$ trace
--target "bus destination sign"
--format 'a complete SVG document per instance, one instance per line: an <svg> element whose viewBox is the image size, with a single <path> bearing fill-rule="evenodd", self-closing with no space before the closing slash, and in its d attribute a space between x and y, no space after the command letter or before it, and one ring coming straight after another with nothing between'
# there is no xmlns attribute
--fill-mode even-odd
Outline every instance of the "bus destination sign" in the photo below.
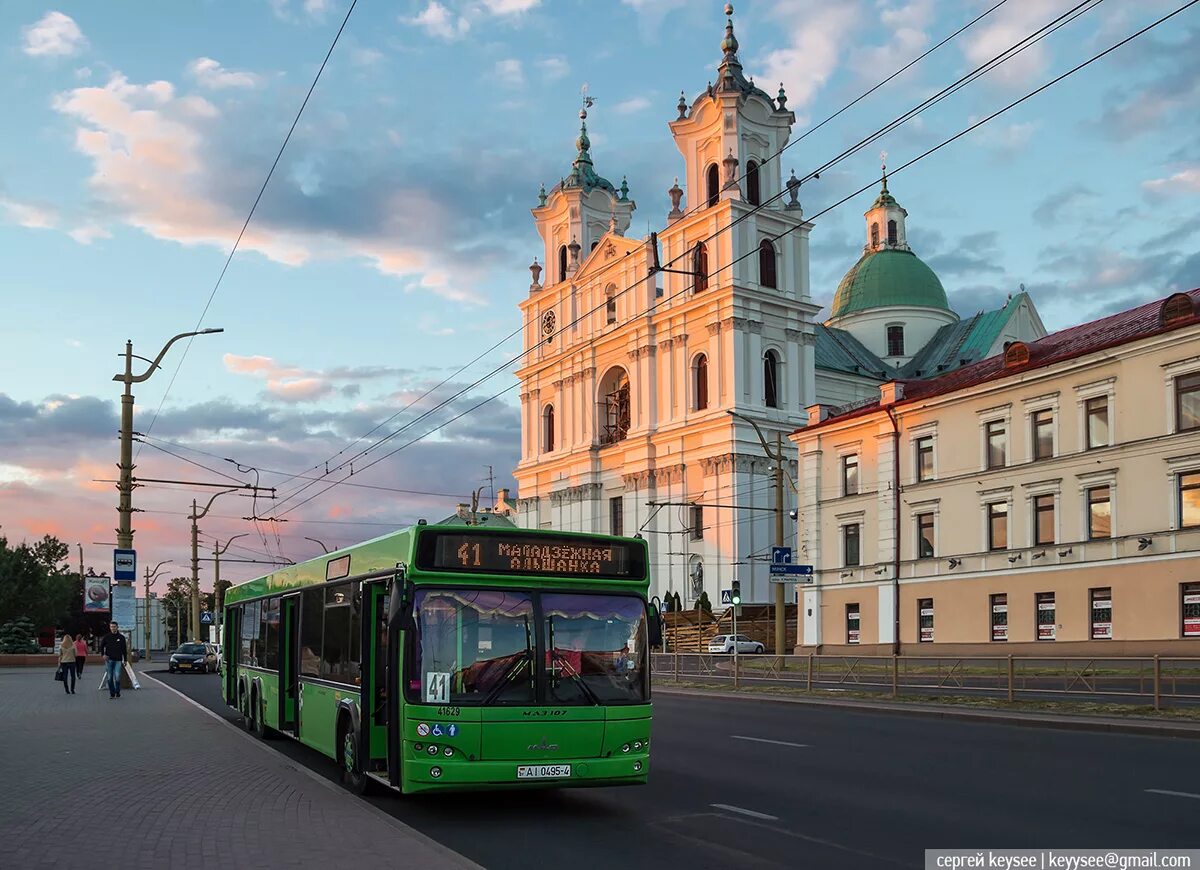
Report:
<svg viewBox="0 0 1200 870"><path fill-rule="evenodd" d="M422 535L418 553L418 567L427 570L461 573L510 574L580 578L639 580L645 579L645 551L640 543L549 535L507 534L502 532L474 533L431 531Z"/></svg>

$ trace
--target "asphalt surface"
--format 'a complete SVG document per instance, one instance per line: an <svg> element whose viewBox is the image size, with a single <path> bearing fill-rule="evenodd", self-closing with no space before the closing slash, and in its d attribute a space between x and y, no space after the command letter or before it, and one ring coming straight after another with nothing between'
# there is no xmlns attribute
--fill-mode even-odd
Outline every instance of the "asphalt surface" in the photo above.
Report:
<svg viewBox="0 0 1200 870"><path fill-rule="evenodd" d="M650 782L646 787L403 797L386 793L365 798L384 811L487 868L689 868L922 868L925 848L1179 848L1200 846L1200 743L1168 738L1072 732L803 707L766 701L693 698L657 694ZM152 674L235 723L241 719L221 701L218 676ZM276 750L333 779L334 762L291 740L274 741Z"/></svg>

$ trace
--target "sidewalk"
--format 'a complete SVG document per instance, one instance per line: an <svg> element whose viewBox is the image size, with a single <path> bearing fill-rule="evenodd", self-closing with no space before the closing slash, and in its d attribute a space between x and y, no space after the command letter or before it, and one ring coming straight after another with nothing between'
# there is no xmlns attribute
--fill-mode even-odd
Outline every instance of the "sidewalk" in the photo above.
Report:
<svg viewBox="0 0 1200 870"><path fill-rule="evenodd" d="M966 719L984 722L1068 730L1080 730L1200 739L1200 723L1132 716L1127 717L1001 710L993 708L981 709L931 702L897 702L884 699L876 700L842 699L817 696L809 697L773 694L765 692L676 688L664 683L655 683L654 694L672 694L728 700L751 700L837 708L856 711L953 719Z"/></svg>
<svg viewBox="0 0 1200 870"><path fill-rule="evenodd" d="M48 669L0 669L0 827L0 842L6 843L3 865L31 869L95 865L137 870L262 867L477 868L473 863L308 771L185 701L157 681L139 673L141 690L124 689L119 701L96 689L100 669L88 667L75 695L67 695Z"/></svg>

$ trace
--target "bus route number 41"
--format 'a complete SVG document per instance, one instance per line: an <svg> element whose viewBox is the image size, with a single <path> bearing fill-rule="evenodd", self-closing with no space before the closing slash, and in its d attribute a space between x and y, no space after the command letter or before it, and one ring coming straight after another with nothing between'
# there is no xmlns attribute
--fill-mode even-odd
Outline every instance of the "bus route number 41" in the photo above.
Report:
<svg viewBox="0 0 1200 870"><path fill-rule="evenodd" d="M431 672L426 675L424 702L429 703L447 704L450 699L450 674L446 672Z"/></svg>

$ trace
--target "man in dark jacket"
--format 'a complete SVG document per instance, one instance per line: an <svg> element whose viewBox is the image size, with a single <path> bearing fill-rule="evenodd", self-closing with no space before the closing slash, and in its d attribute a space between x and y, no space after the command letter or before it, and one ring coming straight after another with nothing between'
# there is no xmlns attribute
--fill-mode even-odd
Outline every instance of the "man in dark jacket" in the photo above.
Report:
<svg viewBox="0 0 1200 870"><path fill-rule="evenodd" d="M109 633L102 638L99 645L99 650L104 659L106 678L108 682L110 694L110 699L120 697L121 687L121 672L128 653L126 639L119 632L117 622L112 622L109 626Z"/></svg>

